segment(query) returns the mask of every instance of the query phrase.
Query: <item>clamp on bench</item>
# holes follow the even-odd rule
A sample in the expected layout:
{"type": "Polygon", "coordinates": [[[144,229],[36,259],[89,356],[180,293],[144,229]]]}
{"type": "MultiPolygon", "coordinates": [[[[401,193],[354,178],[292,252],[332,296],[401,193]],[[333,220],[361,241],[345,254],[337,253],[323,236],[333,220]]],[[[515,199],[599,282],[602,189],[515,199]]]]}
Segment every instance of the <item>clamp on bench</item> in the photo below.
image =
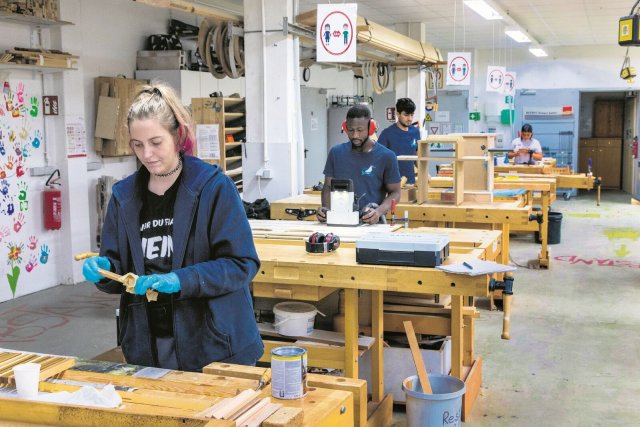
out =
{"type": "Polygon", "coordinates": [[[317,213],[317,209],[313,209],[293,208],[285,208],[285,213],[289,215],[295,216],[298,220],[302,220],[307,217],[310,216],[314,215],[317,213]]]}

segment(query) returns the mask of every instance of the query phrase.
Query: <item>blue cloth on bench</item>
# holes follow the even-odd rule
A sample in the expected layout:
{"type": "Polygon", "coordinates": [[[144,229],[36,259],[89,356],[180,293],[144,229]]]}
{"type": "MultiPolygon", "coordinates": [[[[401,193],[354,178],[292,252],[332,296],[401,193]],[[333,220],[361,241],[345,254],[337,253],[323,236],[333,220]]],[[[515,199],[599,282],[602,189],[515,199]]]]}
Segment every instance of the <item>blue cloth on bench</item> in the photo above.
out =
{"type": "Polygon", "coordinates": [[[497,197],[513,197],[518,196],[524,194],[528,190],[521,188],[517,189],[503,189],[495,190],[493,191],[493,195],[497,197]]]}

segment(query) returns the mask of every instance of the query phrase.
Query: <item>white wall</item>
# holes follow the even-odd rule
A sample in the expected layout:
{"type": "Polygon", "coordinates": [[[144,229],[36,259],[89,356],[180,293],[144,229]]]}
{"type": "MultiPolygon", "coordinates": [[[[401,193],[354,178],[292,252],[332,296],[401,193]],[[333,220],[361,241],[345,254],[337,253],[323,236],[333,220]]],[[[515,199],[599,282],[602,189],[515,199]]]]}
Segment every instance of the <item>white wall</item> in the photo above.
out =
{"type": "MultiPolygon", "coordinates": [[[[500,63],[493,62],[494,54],[492,50],[474,50],[472,60],[474,67],[473,79],[470,95],[470,103],[477,95],[483,117],[499,114],[500,109],[509,108],[504,102],[504,95],[485,91],[485,78],[488,65],[501,65],[517,73],[516,89],[563,89],[572,88],[593,91],[614,91],[637,90],[640,85],[637,81],[631,85],[618,77],[626,49],[618,46],[585,46],[581,47],[559,47],[548,49],[550,55],[545,58],[535,58],[525,49],[514,49],[501,55],[504,60],[500,63]],[[510,58],[506,64],[504,58],[510,58]]],[[[487,131],[487,125],[484,119],[479,122],[470,122],[470,130],[479,131],[487,131]]],[[[498,126],[498,132],[504,132],[506,142],[513,136],[508,126],[498,126]]],[[[632,66],[637,66],[633,56],[634,50],[630,50],[632,66]]],[[[636,62],[640,56],[636,55],[636,62]]]]}

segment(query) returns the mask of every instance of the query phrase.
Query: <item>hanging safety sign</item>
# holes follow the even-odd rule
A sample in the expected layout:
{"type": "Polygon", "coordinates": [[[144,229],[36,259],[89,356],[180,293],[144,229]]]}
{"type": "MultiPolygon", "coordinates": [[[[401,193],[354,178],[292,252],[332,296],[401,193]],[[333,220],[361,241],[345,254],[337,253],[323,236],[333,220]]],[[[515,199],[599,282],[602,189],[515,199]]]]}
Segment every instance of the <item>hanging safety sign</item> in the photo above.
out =
{"type": "Polygon", "coordinates": [[[317,9],[316,38],[316,58],[317,62],[356,62],[357,58],[356,54],[357,10],[357,3],[337,3],[335,4],[318,4],[317,9]]]}
{"type": "Polygon", "coordinates": [[[470,85],[471,65],[471,52],[448,52],[447,75],[447,85],[470,85]]]}

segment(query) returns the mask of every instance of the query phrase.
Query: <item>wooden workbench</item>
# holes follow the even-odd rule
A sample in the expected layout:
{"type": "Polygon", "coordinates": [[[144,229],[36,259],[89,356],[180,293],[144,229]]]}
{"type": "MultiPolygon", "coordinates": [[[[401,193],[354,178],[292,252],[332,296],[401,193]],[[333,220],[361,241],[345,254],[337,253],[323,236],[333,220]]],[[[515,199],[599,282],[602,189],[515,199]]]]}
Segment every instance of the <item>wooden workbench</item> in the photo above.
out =
{"type": "MultiPolygon", "coordinates": [[[[529,224],[529,218],[532,211],[530,206],[521,206],[517,200],[513,202],[497,203],[488,204],[465,202],[457,206],[442,202],[431,202],[420,204],[407,204],[401,203],[397,205],[395,220],[402,221],[406,211],[410,227],[438,226],[465,227],[469,224],[487,224],[493,227],[499,227],[502,231],[500,263],[509,264],[509,234],[511,225],[525,226],[529,224]]],[[[301,209],[318,209],[320,205],[320,196],[315,194],[303,194],[274,201],[271,205],[271,219],[295,219],[295,216],[285,213],[288,208],[301,209]]],[[[309,221],[317,221],[315,215],[311,215],[303,219],[309,221]]],[[[391,215],[387,212],[387,220],[391,221],[391,215]]]]}
{"type": "MultiPolygon", "coordinates": [[[[470,276],[449,274],[434,268],[358,264],[355,259],[355,248],[351,245],[343,245],[335,252],[323,254],[306,254],[303,243],[297,236],[289,242],[278,239],[255,239],[256,246],[262,265],[252,283],[263,290],[261,296],[278,296],[284,290],[292,295],[317,293],[317,301],[337,289],[345,289],[345,347],[315,347],[311,344],[301,344],[308,350],[310,364],[326,362],[343,370],[348,378],[357,378],[360,352],[358,345],[358,290],[372,290],[372,334],[374,341],[372,348],[372,401],[380,404],[378,411],[373,411],[374,416],[390,421],[390,396],[384,396],[383,353],[382,331],[402,331],[402,320],[413,320],[417,333],[450,335],[452,340],[452,362],[451,375],[464,380],[467,386],[463,407],[465,419],[470,412],[481,383],[482,359],[474,354],[474,319],[479,315],[472,305],[465,305],[465,299],[472,302],[472,297],[489,296],[490,275],[470,276]],[[450,318],[410,314],[386,315],[383,310],[383,293],[389,291],[407,293],[451,295],[450,318]],[[264,293],[270,288],[274,294],[264,293]]],[[[502,235],[501,231],[441,229],[403,229],[397,232],[449,232],[451,237],[450,256],[444,263],[459,263],[472,258],[490,259],[498,256],[502,235]]],[[[318,231],[323,232],[323,224],[314,224],[318,231]]]]}
{"type": "MultiPolygon", "coordinates": [[[[48,380],[40,382],[39,392],[77,391],[84,384],[113,384],[124,402],[118,408],[110,409],[25,400],[0,394],[0,424],[4,425],[10,422],[20,422],[20,425],[83,426],[144,426],[154,427],[161,426],[235,426],[235,422],[200,417],[195,414],[208,408],[221,399],[236,395],[238,390],[256,389],[260,379],[268,369],[264,368],[252,368],[228,364],[212,364],[204,369],[205,373],[170,371],[161,378],[157,379],[131,376],[141,370],[139,366],[92,361],[78,361],[74,367],[67,369],[48,380]],[[261,373],[257,378],[256,369],[261,373]]],[[[337,385],[330,380],[311,376],[310,387],[306,396],[297,400],[270,399],[275,403],[281,403],[285,406],[265,421],[264,426],[353,426],[356,419],[353,396],[361,390],[366,390],[366,383],[362,380],[344,379],[337,385]],[[303,413],[300,421],[300,409],[303,413]]],[[[271,386],[267,385],[262,388],[261,397],[271,397],[271,386]]]]}

